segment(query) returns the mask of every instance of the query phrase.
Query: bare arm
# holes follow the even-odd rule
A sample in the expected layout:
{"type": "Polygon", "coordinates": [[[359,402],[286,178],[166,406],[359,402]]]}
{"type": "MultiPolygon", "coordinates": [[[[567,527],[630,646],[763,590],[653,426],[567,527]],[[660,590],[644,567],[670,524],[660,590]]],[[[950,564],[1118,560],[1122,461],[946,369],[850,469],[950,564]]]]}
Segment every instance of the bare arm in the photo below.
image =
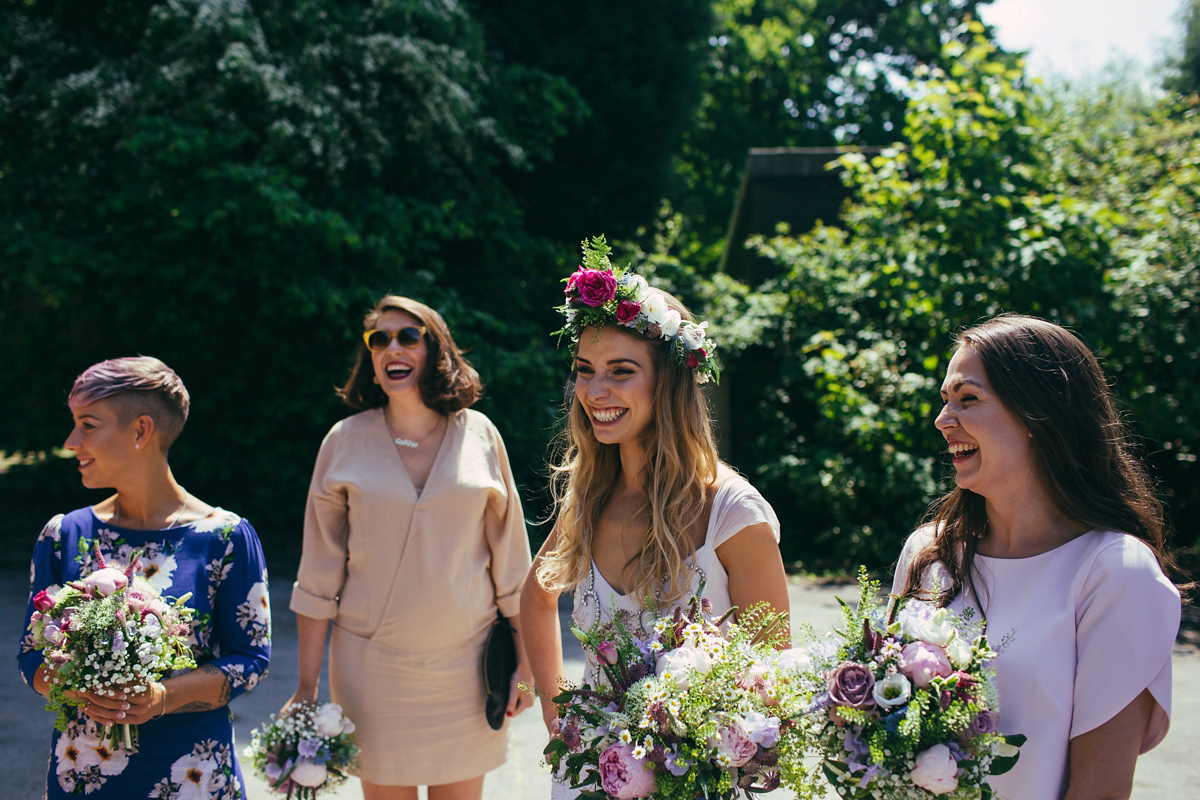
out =
{"type": "Polygon", "coordinates": [[[563,654],[557,607],[558,593],[547,591],[537,582],[536,571],[545,553],[549,552],[555,545],[557,534],[552,532],[538,554],[527,576],[521,595],[521,637],[541,706],[543,719],[548,731],[553,734],[556,729],[557,709],[551,698],[557,695],[564,681],[563,654]]]}
{"type": "Polygon", "coordinates": [[[1071,740],[1069,748],[1069,781],[1065,800],[1126,800],[1132,792],[1134,770],[1141,743],[1156,702],[1147,688],[1127,706],[1106,723],[1071,740]]]}
{"type": "Polygon", "coordinates": [[[316,703],[321,669],[324,657],[330,621],[326,619],[318,619],[297,613],[298,658],[299,678],[298,688],[284,705],[280,713],[296,702],[316,703]]]}
{"type": "MultiPolygon", "coordinates": [[[[746,609],[760,602],[765,602],[777,611],[788,612],[790,608],[786,577],[778,545],[772,528],[768,523],[762,522],[745,528],[735,534],[717,548],[717,555],[728,574],[731,603],[740,609],[746,609]]],[[[790,642],[790,627],[781,632],[782,642],[790,642]]]]}
{"type": "Polygon", "coordinates": [[[534,681],[529,660],[527,656],[523,640],[520,614],[507,618],[515,631],[515,635],[518,663],[512,679],[509,696],[509,701],[506,712],[509,717],[513,717],[532,707],[534,698],[532,694],[526,693],[519,688],[521,684],[531,685],[534,681]]]}

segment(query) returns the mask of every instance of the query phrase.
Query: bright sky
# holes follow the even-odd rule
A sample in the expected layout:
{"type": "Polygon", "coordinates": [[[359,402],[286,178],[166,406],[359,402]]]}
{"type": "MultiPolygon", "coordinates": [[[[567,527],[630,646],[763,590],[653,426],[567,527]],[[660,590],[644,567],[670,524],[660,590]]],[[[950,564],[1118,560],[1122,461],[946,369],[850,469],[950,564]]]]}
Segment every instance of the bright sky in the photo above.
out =
{"type": "Polygon", "coordinates": [[[998,41],[1006,50],[1029,50],[1028,67],[1031,74],[1048,77],[1055,75],[1076,79],[1095,76],[1100,69],[1117,58],[1131,58],[1147,69],[1162,60],[1170,43],[1181,37],[1182,24],[1175,21],[1184,0],[996,0],[989,6],[981,6],[982,19],[996,28],[998,41]]]}

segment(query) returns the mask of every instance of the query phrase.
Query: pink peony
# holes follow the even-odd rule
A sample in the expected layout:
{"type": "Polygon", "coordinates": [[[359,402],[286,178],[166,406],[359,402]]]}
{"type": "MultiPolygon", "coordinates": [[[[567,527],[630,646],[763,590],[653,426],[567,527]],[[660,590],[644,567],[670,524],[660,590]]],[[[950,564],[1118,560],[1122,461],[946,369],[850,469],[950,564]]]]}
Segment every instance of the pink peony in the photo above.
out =
{"type": "Polygon", "coordinates": [[[589,306],[598,307],[613,299],[616,288],[616,281],[612,272],[605,270],[583,269],[578,271],[572,276],[573,286],[578,292],[580,301],[589,306]]]}
{"type": "Polygon", "coordinates": [[[947,794],[958,788],[958,765],[949,747],[943,744],[933,746],[917,755],[915,767],[908,776],[913,783],[935,795],[947,794]]]}
{"type": "Polygon", "coordinates": [[[841,664],[827,679],[827,689],[831,700],[836,705],[858,708],[869,708],[874,706],[873,691],[875,680],[874,674],[868,667],[852,662],[841,664]]]}
{"type": "Polygon", "coordinates": [[[635,321],[641,309],[641,305],[638,302],[629,300],[623,300],[619,302],[616,314],[618,322],[624,324],[628,324],[635,321]]]}
{"type": "Polygon", "coordinates": [[[718,754],[726,757],[730,765],[739,767],[745,765],[757,753],[757,744],[752,739],[740,720],[733,718],[722,724],[717,731],[717,736],[709,739],[708,744],[715,749],[718,754]]]}
{"type": "Polygon", "coordinates": [[[44,612],[53,608],[55,604],[53,600],[45,590],[41,590],[33,597],[33,604],[38,611],[44,612]]]}
{"type": "Polygon", "coordinates": [[[918,641],[906,645],[901,652],[901,672],[910,677],[918,688],[928,688],[933,678],[949,676],[953,670],[944,650],[940,647],[918,641]]]}
{"type": "Polygon", "coordinates": [[[122,571],[112,567],[104,567],[83,578],[82,583],[85,589],[92,588],[98,595],[106,597],[111,595],[116,591],[128,585],[128,578],[122,571]]]}
{"type": "Polygon", "coordinates": [[[325,765],[317,763],[311,760],[302,758],[298,760],[290,776],[291,780],[302,786],[314,788],[321,787],[327,779],[327,769],[325,765]]]}
{"type": "Polygon", "coordinates": [[[628,744],[615,744],[608,747],[600,754],[598,765],[602,789],[612,797],[621,799],[649,797],[657,788],[651,763],[643,759],[638,759],[633,756],[633,746],[628,744]]]}

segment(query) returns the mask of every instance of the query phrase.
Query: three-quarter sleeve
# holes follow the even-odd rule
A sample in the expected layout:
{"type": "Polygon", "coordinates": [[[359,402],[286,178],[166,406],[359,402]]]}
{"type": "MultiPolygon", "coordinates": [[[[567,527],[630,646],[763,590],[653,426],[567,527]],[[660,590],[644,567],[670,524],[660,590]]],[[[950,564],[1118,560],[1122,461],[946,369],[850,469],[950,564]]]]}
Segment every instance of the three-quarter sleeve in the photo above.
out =
{"type": "Polygon", "coordinates": [[[228,678],[232,698],[253,688],[267,673],[271,650],[271,623],[267,571],[262,548],[256,533],[248,521],[242,518],[229,534],[226,545],[232,557],[228,562],[228,571],[215,588],[212,611],[212,646],[214,658],[208,662],[221,670],[228,678]]]}
{"type": "Polygon", "coordinates": [[[329,473],[337,455],[342,422],[338,422],[330,431],[322,443],[314,468],[305,510],[302,555],[290,602],[290,609],[298,614],[317,619],[332,619],[337,617],[339,598],[346,579],[349,529],[348,502],[345,489],[329,480],[329,473]]]}
{"type": "Polygon", "coordinates": [[[1163,573],[1150,547],[1133,536],[1122,535],[1097,553],[1081,587],[1076,609],[1077,627],[1077,667],[1070,737],[1074,738],[1104,724],[1148,688],[1157,703],[1143,737],[1140,753],[1155,747],[1168,732],[1171,701],[1171,652],[1179,627],[1181,608],[1179,592],[1163,573]]]}
{"type": "Polygon", "coordinates": [[[35,544],[31,560],[31,585],[23,622],[18,653],[18,666],[25,684],[32,688],[37,670],[44,660],[41,651],[34,648],[30,625],[35,609],[33,599],[37,593],[50,587],[61,585],[63,580],[62,557],[60,545],[62,514],[52,518],[44,527],[35,544]]]}
{"type": "Polygon", "coordinates": [[[492,427],[493,455],[503,479],[504,493],[496,493],[489,504],[485,520],[485,533],[491,554],[490,571],[495,590],[495,599],[500,612],[507,617],[518,616],[520,607],[520,591],[531,562],[531,553],[518,489],[514,480],[504,444],[498,432],[492,427]]]}

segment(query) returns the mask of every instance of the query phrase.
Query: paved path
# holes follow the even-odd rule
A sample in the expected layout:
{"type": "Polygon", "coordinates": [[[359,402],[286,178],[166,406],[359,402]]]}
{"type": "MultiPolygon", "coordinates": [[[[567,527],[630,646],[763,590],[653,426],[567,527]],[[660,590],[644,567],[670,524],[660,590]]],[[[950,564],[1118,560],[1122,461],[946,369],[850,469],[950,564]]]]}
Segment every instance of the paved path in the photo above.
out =
{"type": "MultiPolygon", "coordinates": [[[[1175,648],[1172,729],[1162,744],[1139,760],[1132,800],[1187,800],[1195,797],[1200,780],[1200,653],[1195,647],[1175,648]]],[[[0,800],[34,800],[41,796],[52,721],[40,698],[23,685],[12,660],[0,672],[0,800]]],[[[271,581],[271,593],[275,602],[273,659],[269,677],[257,688],[232,703],[239,745],[249,742],[249,732],[284,703],[296,686],[296,635],[293,615],[285,609],[290,593],[291,576],[278,576],[271,581]]],[[[511,724],[510,761],[485,778],[485,800],[545,800],[549,795],[549,773],[539,766],[540,753],[546,738],[539,714],[530,710],[511,724]]],[[[822,587],[798,580],[789,587],[794,622],[811,624],[817,630],[826,630],[840,619],[835,595],[853,600],[858,590],[855,586],[822,587]]],[[[27,595],[27,572],[22,568],[0,569],[0,640],[13,652],[27,595]]],[[[278,797],[261,781],[247,773],[250,800],[272,800],[278,797]]],[[[582,676],[582,655],[569,634],[563,640],[573,647],[567,658],[568,675],[582,676]]],[[[336,792],[322,796],[332,800],[355,800],[362,797],[357,781],[353,779],[336,792]]],[[[780,791],[764,796],[772,800],[791,798],[791,792],[780,791]]]]}

